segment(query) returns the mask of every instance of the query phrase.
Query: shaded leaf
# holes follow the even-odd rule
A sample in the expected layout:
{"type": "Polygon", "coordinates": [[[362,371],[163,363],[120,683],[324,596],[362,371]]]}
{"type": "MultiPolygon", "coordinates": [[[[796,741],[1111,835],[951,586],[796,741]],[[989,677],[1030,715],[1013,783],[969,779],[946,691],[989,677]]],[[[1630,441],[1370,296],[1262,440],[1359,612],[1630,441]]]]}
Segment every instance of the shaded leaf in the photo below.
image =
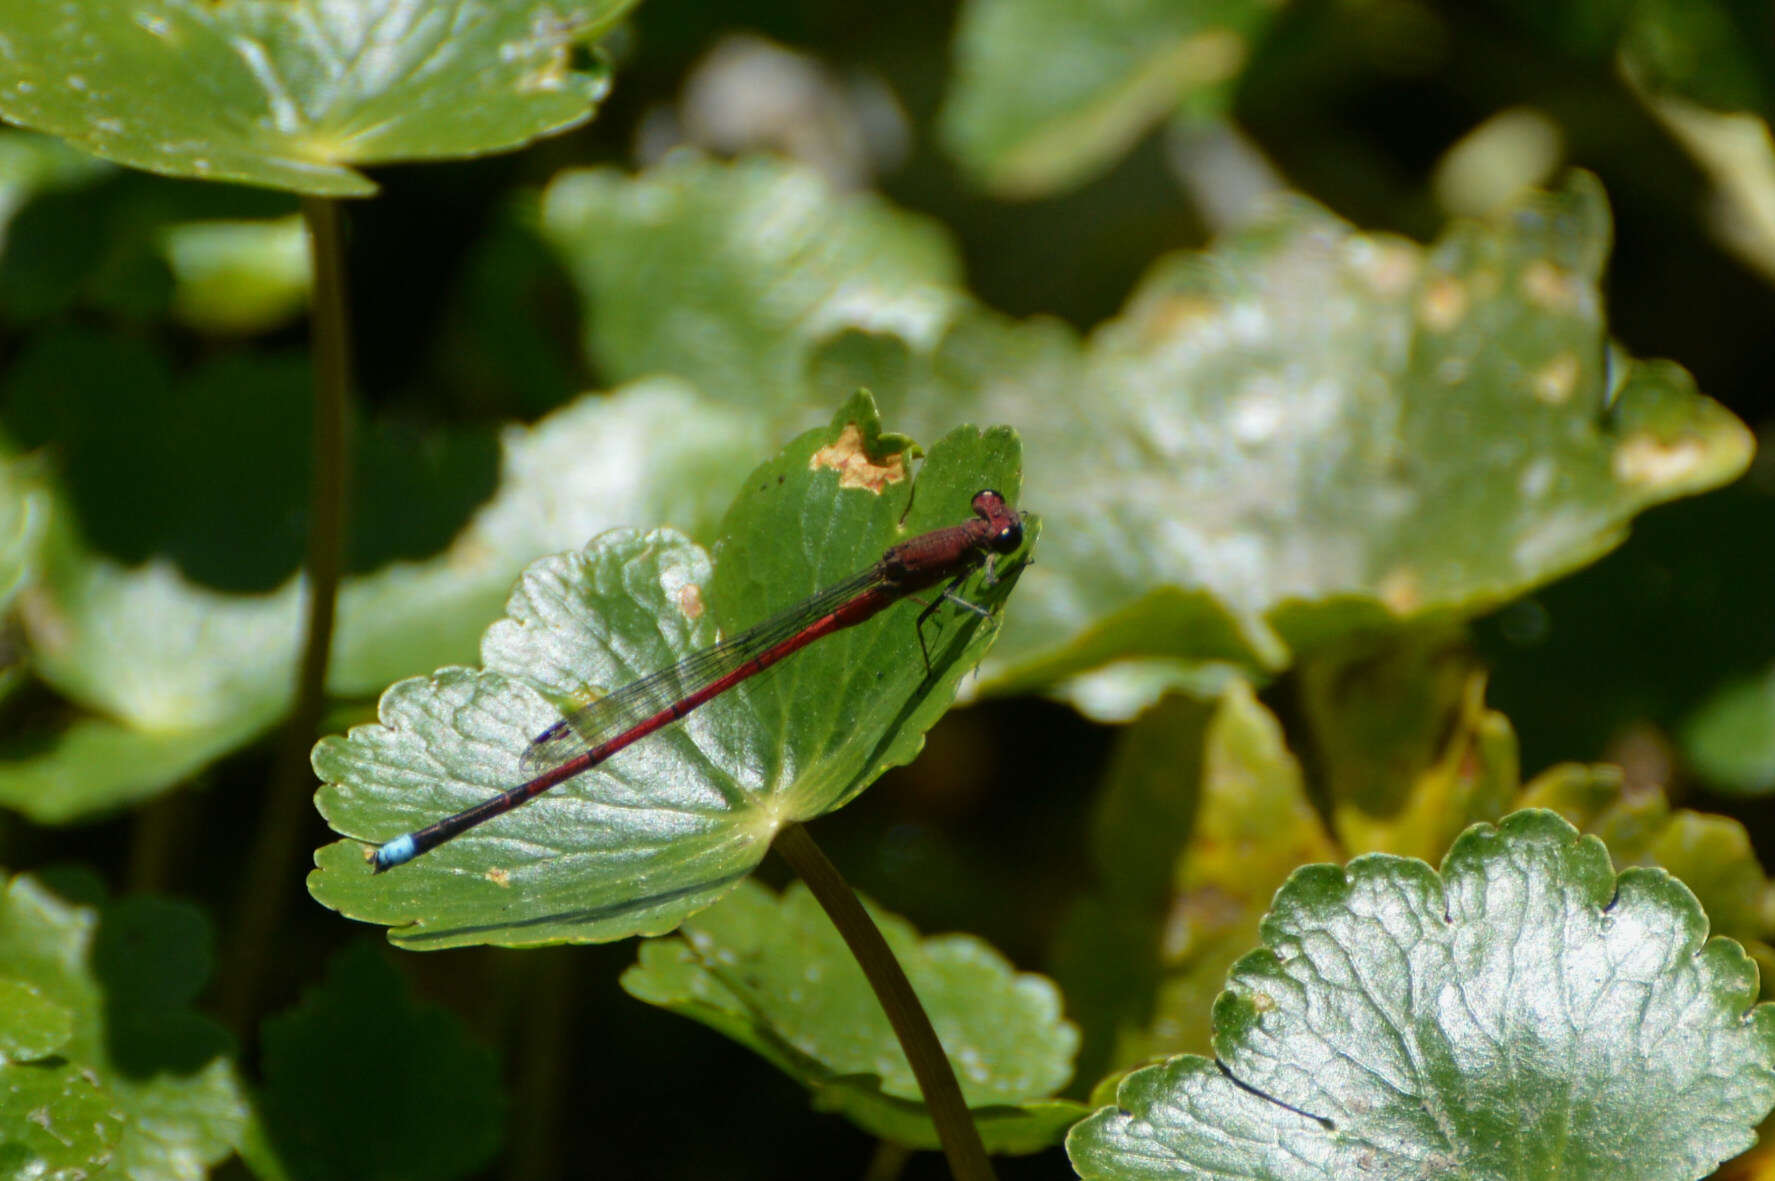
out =
{"type": "MultiPolygon", "coordinates": [[[[906,1146],[933,1148],[938,1144],[916,1082],[878,1001],[843,940],[806,888],[796,883],[779,898],[748,881],[715,906],[690,919],[677,937],[644,942],[638,962],[622,978],[623,987],[635,997],[702,1022],[762,1055],[810,1091],[815,1107],[839,1112],[872,1134],[906,1146]]],[[[870,909],[930,1016],[989,1152],[1033,1152],[1057,1142],[1066,1127],[1086,1112],[1082,1106],[1050,1097],[1069,1080],[1078,1031],[1062,1018],[1060,993],[1046,978],[1018,972],[982,940],[964,934],[921,938],[908,922],[870,909]]]]}
{"type": "Polygon", "coordinates": [[[291,1175],[310,1181],[397,1178],[421,1181],[469,1176],[484,1168],[498,1148],[504,1117],[504,1095],[494,1053],[472,1042],[460,1018],[440,1007],[417,1004],[401,978],[371,945],[360,942],[331,958],[323,982],[309,990],[294,1009],[266,1020],[263,1030],[264,1118],[267,1140],[291,1175]]]}
{"type": "MultiPolygon", "coordinates": [[[[667,531],[609,533],[581,551],[545,559],[531,566],[483,643],[483,670],[452,668],[397,684],[383,696],[380,722],[319,743],[314,755],[322,814],[351,839],[320,850],[309,888],[320,901],[353,917],[391,925],[390,938],[406,947],[596,941],[664,932],[726,893],[757,864],[781,822],[814,817],[842,805],[887,768],[909,761],[997,630],[975,614],[946,606],[924,627],[932,671],[925,669],[911,601],[828,637],[595,769],[385,876],[372,879],[361,841],[386,841],[526,780],[519,761],[530,742],[569,709],[705,647],[873,564],[890,543],[963,519],[975,491],[994,486],[1015,502],[1019,453],[1011,431],[960,428],[933,448],[912,491],[909,440],[883,435],[867,395],[848,403],[831,427],[806,433],[749,477],[727,517],[715,566],[685,538],[667,531]]],[[[978,571],[957,592],[989,610],[1002,604],[1020,567],[1010,564],[989,589],[978,571]]]]}
{"type": "Polygon", "coordinates": [[[1287,750],[1279,725],[1242,682],[1233,682],[1213,705],[1168,698],[1125,731],[1096,811],[1092,835],[1095,889],[1074,905],[1063,926],[1056,974],[1087,1033],[1087,1057],[1080,1067],[1094,1077],[1161,1055],[1207,1048],[1209,1006],[1222,987],[1227,968],[1256,943],[1259,921],[1281,882],[1300,864],[1337,855],[1337,848],[1305,796],[1300,770],[1287,750]]]}
{"type": "MultiPolygon", "coordinates": [[[[132,568],[93,551],[57,512],[49,533],[45,574],[21,603],[34,670],[61,693],[102,716],[75,720],[60,732],[19,737],[0,766],[0,798],[44,821],[61,822],[143,798],[273,727],[287,709],[301,615],[295,582],[263,595],[223,593],[195,583],[161,556],[132,568]]],[[[719,410],[670,382],[653,382],[571,404],[534,426],[502,432],[498,490],[442,552],[422,562],[400,562],[344,581],[328,688],[343,695],[372,693],[390,680],[474,651],[474,637],[497,612],[517,572],[528,559],[621,523],[665,518],[693,525],[709,521],[738,480],[731,461],[752,452],[758,424],[719,410]]],[[[213,474],[198,454],[185,460],[188,471],[213,474]]]]}
{"type": "Polygon", "coordinates": [[[1118,1108],[1105,1108],[1075,1128],[1067,1143],[1076,1168],[1088,1179],[1175,1176],[1299,1178],[1460,1173],[1501,1177],[1699,1177],[1754,1142],[1754,1127],[1775,1104],[1775,1007],[1753,1007],[1757,972],[1735,943],[1706,937],[1706,921],[1692,894],[1660,870],[1611,871],[1603,847],[1547,812],[1529,811],[1464,833],[1437,873],[1424,863],[1380,854],[1302,870],[1281,891],[1262,931],[1268,948],[1238,962],[1215,1009],[1217,1061],[1186,1055],[1129,1076],[1117,1091],[1118,1108]]]}
{"type": "Polygon", "coordinates": [[[49,1107],[51,1122],[11,1119],[0,1109],[0,1129],[22,1129],[24,1138],[0,1144],[9,1164],[22,1169],[30,1151],[47,1167],[108,1169],[144,1181],[197,1181],[229,1154],[247,1119],[246,1100],[234,1069],[230,1040],[220,1028],[189,1006],[210,972],[209,932],[203,916],[188,906],[149,898],[132,898],[96,909],[70,904],[27,875],[13,878],[0,905],[0,959],[9,980],[29,985],[41,999],[73,1015],[71,1034],[44,1064],[7,1065],[0,1093],[15,1103],[31,1093],[49,1107]]]}
{"type": "Polygon", "coordinates": [[[1061,0],[972,0],[964,6],[955,37],[955,72],[940,128],[950,151],[988,187],[1008,196],[1032,196],[1075,185],[1109,167],[1132,143],[1177,109],[1216,113],[1229,105],[1231,86],[1250,54],[1252,44],[1277,9],[1258,0],[1150,0],[1107,7],[1083,6],[1061,0]]]}
{"type": "Polygon", "coordinates": [[[1693,712],[1679,734],[1684,753],[1713,789],[1744,795],[1765,795],[1775,791],[1775,673],[1766,673],[1723,686],[1693,712]]]}
{"type": "Polygon", "coordinates": [[[1507,719],[1485,705],[1486,676],[1467,649],[1463,634],[1432,626],[1349,638],[1303,659],[1299,667],[1300,702],[1311,744],[1310,764],[1327,799],[1339,845],[1349,853],[1381,851],[1427,859],[1440,857],[1472,821],[1498,821],[1510,808],[1521,780],[1515,738],[1507,719]]]}
{"type": "Polygon", "coordinates": [[[572,45],[606,31],[629,5],[625,0],[575,0],[571,3],[453,0],[407,8],[369,0],[274,2],[254,0],[217,7],[188,0],[107,0],[71,5],[52,0],[13,0],[0,23],[0,114],[13,122],[62,136],[99,156],[151,171],[203,179],[230,180],[315,194],[363,195],[375,187],[351,166],[485,153],[511,148],[585,120],[608,87],[607,72],[569,69],[572,45]]]}

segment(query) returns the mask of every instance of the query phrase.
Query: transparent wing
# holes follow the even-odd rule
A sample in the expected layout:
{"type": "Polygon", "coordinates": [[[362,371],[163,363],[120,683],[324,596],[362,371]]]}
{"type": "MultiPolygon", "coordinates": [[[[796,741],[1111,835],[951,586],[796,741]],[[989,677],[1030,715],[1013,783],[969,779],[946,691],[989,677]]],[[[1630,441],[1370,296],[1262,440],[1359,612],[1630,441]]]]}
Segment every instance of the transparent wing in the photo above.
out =
{"type": "Polygon", "coordinates": [[[669,667],[635,681],[566,714],[533,740],[521,758],[521,769],[527,776],[538,776],[629,731],[725,677],[764,652],[777,647],[859,595],[887,586],[889,580],[874,566],[738,634],[692,654],[669,667]]]}

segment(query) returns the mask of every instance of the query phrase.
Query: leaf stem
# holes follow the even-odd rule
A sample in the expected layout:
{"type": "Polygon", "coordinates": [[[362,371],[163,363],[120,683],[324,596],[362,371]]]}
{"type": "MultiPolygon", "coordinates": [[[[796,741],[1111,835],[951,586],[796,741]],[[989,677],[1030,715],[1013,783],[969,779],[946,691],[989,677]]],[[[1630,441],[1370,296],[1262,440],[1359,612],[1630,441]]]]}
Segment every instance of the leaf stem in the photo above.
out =
{"type": "Polygon", "coordinates": [[[313,456],[306,572],[306,627],[291,713],[270,782],[249,859],[229,941],[231,951],[221,990],[223,1019],[237,1032],[244,1033],[255,1016],[268,953],[294,891],[291,879],[302,840],[304,815],[314,818],[309,802],[314,784],[308,758],[325,704],[325,682],[334,624],[337,588],[342,574],[347,490],[346,438],[350,364],[340,210],[335,200],[305,196],[301,205],[308,232],[313,280],[313,456]]]}
{"type": "Polygon", "coordinates": [[[957,1081],[923,1006],[880,932],[842,876],[801,824],[792,822],[782,828],[771,847],[786,860],[818,900],[856,958],[884,1010],[912,1068],[956,1181],[994,1181],[994,1174],[978,1132],[967,1109],[957,1081]]]}

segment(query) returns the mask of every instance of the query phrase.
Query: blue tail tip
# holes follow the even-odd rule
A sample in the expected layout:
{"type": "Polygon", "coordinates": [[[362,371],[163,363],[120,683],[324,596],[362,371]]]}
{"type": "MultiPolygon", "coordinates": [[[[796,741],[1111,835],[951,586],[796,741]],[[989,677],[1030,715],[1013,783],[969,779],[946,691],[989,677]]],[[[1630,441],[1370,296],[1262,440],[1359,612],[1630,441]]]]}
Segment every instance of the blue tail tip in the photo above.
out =
{"type": "Polygon", "coordinates": [[[373,873],[380,873],[406,863],[417,854],[416,844],[411,834],[406,834],[387,842],[377,848],[372,855],[373,873]]]}

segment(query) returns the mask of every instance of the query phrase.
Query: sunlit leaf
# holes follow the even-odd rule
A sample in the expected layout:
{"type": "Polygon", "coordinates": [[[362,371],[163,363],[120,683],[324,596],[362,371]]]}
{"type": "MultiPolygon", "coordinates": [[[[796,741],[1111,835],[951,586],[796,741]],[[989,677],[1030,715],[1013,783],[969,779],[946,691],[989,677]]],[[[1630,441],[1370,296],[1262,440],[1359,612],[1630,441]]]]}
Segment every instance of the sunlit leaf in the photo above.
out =
{"type": "MultiPolygon", "coordinates": [[[[908,1146],[932,1148],[938,1144],[911,1069],[861,968],[807,890],[797,884],[780,898],[749,881],[717,905],[688,920],[679,936],[647,942],[621,983],[634,996],[702,1022],[756,1051],[810,1090],[814,1106],[844,1114],[872,1134],[908,1146]]],[[[922,938],[904,919],[872,912],[932,1020],[989,1152],[1031,1152],[1053,1144],[1087,1109],[1052,1096],[1069,1078],[1079,1035],[1061,1015],[1059,993],[1046,978],[1018,972],[987,944],[967,934],[922,938]]]]}
{"type": "MultiPolygon", "coordinates": [[[[1517,806],[1549,808],[1585,832],[1605,841],[1616,867],[1659,866],[1671,872],[1696,894],[1715,932],[1739,941],[1760,963],[1775,964],[1775,948],[1770,948],[1774,894],[1744,825],[1729,817],[1673,807],[1663,790],[1626,787],[1618,766],[1563,764],[1543,772],[1523,788],[1517,806]]],[[[1775,977],[1769,977],[1764,986],[1775,987],[1775,977]]]]}
{"type": "MultiPolygon", "coordinates": [[[[781,823],[816,816],[842,805],[888,767],[910,761],[997,629],[988,620],[951,605],[926,623],[927,671],[914,622],[923,608],[912,601],[825,638],[594,770],[388,874],[372,878],[362,841],[386,841],[526,780],[519,761],[530,741],[577,703],[646,675],[872,565],[890,543],[965,519],[975,491],[992,486],[1014,501],[1020,478],[1016,437],[1007,430],[958,429],[933,448],[912,485],[909,440],[880,434],[872,402],[863,396],[850,402],[830,427],[808,432],[748,478],[725,522],[715,564],[680,534],[621,530],[531,566],[482,644],[483,669],[450,668],[394,685],[382,698],[380,722],[319,743],[314,754],[322,813],[349,839],[320,850],[309,887],[319,900],[355,918],[390,925],[390,938],[410,948],[605,940],[665,932],[731,890],[760,860],[781,823]]],[[[1010,565],[992,584],[978,571],[957,592],[988,610],[1002,604],[1020,567],[1010,565]]]]}
{"type": "Polygon", "coordinates": [[[900,282],[885,290],[857,268],[893,237],[877,204],[857,201],[823,218],[796,218],[797,233],[757,235],[762,192],[786,210],[836,200],[810,172],[754,160],[740,165],[677,164],[629,181],[606,172],[561,183],[550,206],[553,231],[598,315],[590,338],[599,363],[622,376],[668,369],[788,415],[844,386],[868,385],[900,419],[929,434],[964,419],[1016,422],[1032,458],[1028,501],[1057,528],[984,675],[984,688],[1048,686],[1100,716],[1126,720],[1168,688],[1214,686],[1229,672],[1262,677],[1304,651],[1357,631],[1469,616],[1593,560],[1616,544],[1644,507],[1725,483],[1745,467],[1750,435],[1670,363],[1633,361],[1609,345],[1599,285],[1612,227],[1595,179],[1578,173],[1557,193],[1532,196],[1489,223],[1458,223],[1427,249],[1393,236],[1361,233],[1308,201],[1288,199],[1206,252],[1160,259],[1120,315],[1083,340],[1051,320],[1013,321],[975,306],[935,267],[876,266],[900,282]],[[663,286],[642,256],[605,243],[636,235],[674,268],[663,286]]]}
{"type": "Polygon", "coordinates": [[[169,228],[163,236],[163,249],[176,283],[173,310],[180,320],[201,332],[243,334],[267,331],[294,316],[306,305],[310,282],[308,240],[301,218],[294,217],[252,222],[188,222],[169,228]]]}
{"type": "Polygon", "coordinates": [[[1547,812],[1529,811],[1463,834],[1437,873],[1424,863],[1380,854],[1300,871],[1283,888],[1262,930],[1267,947],[1237,963],[1215,1008],[1215,1060],[1186,1055],[1127,1077],[1110,1106],[1073,1129],[1067,1146],[1084,1178],[1204,1177],[1323,1178],[1465,1174],[1515,1178],[1698,1178],[1754,1142],[1754,1128],[1775,1103],[1775,1007],[1755,1006],[1756,969],[1731,940],[1711,939],[1695,897],[1661,870],[1632,869],[1615,876],[1602,845],[1547,812]]]}
{"type": "Polygon", "coordinates": [[[570,68],[574,43],[598,36],[619,18],[632,0],[451,0],[415,6],[390,5],[380,0],[250,0],[218,6],[184,0],[11,0],[0,19],[0,117],[64,137],[96,155],[151,171],[335,195],[366,194],[375,186],[352,166],[498,152],[586,120],[608,87],[607,71],[570,68]]]}

